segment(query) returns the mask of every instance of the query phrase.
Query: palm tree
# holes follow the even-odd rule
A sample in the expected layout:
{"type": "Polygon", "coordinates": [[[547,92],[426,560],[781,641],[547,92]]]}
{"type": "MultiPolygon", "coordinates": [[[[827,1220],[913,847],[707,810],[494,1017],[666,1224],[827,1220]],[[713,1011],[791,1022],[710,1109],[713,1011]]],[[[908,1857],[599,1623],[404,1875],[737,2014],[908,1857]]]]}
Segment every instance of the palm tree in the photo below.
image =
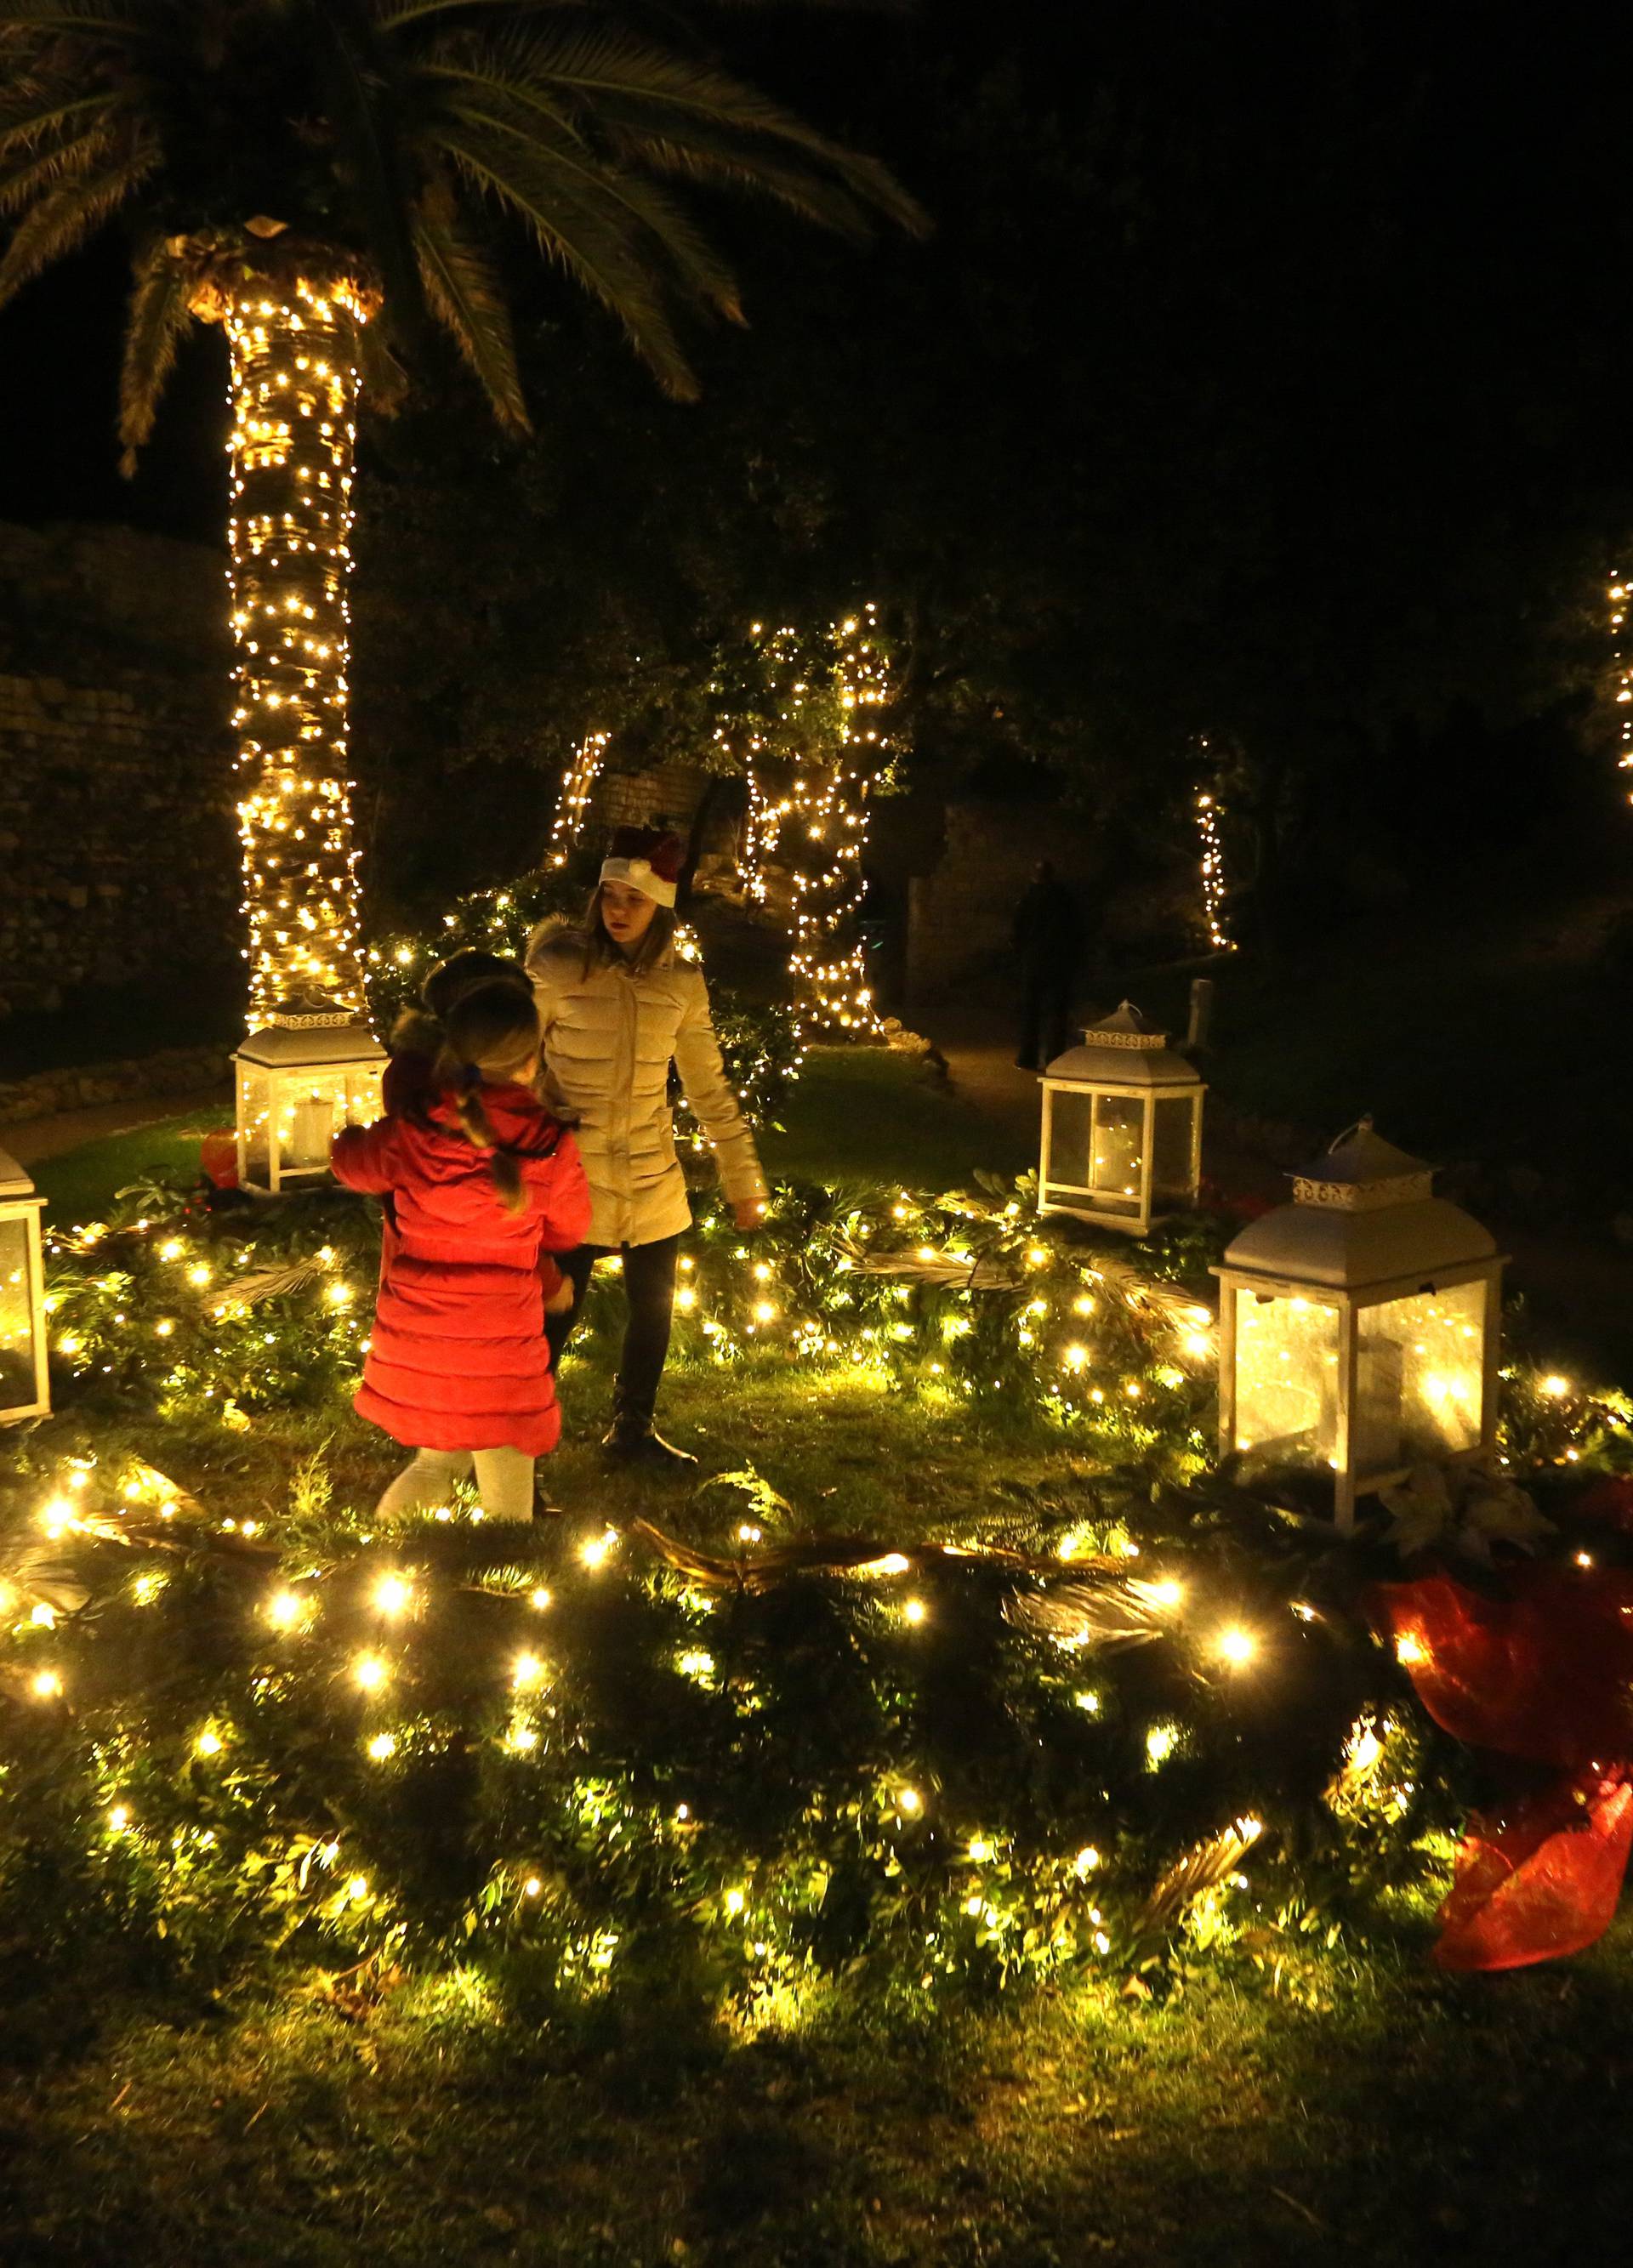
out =
{"type": "Polygon", "coordinates": [[[356,417],[360,394],[390,408],[429,315],[450,333],[504,427],[525,431],[528,421],[504,297],[483,239],[490,218],[519,222],[536,250],[611,313],[666,392],[683,400],[698,390],[676,328],[683,313],[742,320],[734,278],[669,186],[676,180],[757,192],[822,226],[865,239],[876,216],[921,231],[922,213],[882,165],[826,137],[703,55],[653,44],[620,23],[618,8],[557,0],[0,0],[0,210],[17,217],[0,264],[0,304],[119,215],[136,225],[135,269],[119,409],[127,471],[148,435],[181,340],[195,319],[225,327],[231,365],[231,593],[253,1023],[340,1020],[362,1012],[347,755],[348,551],[356,417]]]}

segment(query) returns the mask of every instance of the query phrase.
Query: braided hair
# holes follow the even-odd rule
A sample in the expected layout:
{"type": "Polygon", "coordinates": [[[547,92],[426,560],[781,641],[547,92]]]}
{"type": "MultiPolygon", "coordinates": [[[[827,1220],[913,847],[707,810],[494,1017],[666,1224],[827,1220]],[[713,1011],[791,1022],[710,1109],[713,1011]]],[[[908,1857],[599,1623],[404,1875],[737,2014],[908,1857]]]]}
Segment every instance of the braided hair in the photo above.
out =
{"type": "Polygon", "coordinates": [[[438,1085],[452,1089],[460,1126],[472,1146],[491,1152],[491,1171],[498,1195],[508,1213],[521,1212],[524,1201],[521,1167],[515,1154],[499,1141],[482,1096],[484,1079],[502,1081],[525,1074],[537,1057],[540,1028],[531,992],[506,981],[479,984],[455,1000],[444,1017],[442,1042],[433,1071],[438,1085]]]}

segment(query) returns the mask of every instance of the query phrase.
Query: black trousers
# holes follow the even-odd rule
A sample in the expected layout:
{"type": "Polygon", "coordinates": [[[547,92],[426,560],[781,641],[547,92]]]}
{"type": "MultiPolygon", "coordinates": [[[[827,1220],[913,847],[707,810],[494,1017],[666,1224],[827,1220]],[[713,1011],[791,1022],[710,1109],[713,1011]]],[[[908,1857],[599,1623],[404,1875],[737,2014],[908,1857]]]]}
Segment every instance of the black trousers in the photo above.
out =
{"type": "Polygon", "coordinates": [[[1075,985],[1075,971],[1070,966],[1053,960],[1046,964],[1030,966],[1024,972],[1022,1027],[1016,1062],[1023,1067],[1036,1071],[1066,1049],[1070,1042],[1069,1018],[1075,985]],[[1039,1061],[1040,1042],[1044,1051],[1039,1061]]]}
{"type": "MultiPolygon", "coordinates": [[[[627,1319],[615,1393],[615,1417],[650,1424],[669,1342],[679,1234],[652,1242],[621,1248],[627,1319]]],[[[554,1367],[578,1321],[595,1262],[610,1255],[614,1248],[587,1244],[557,1256],[558,1265],[574,1288],[572,1309],[546,1318],[546,1333],[554,1367]]]]}

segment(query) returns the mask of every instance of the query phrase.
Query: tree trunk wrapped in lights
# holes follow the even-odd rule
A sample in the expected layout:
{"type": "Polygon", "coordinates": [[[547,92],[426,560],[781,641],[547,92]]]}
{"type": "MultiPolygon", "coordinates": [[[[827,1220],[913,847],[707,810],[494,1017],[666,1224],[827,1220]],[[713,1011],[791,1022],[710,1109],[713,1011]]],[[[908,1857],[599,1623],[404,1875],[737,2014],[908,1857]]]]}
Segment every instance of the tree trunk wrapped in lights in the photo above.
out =
{"type": "Polygon", "coordinates": [[[284,239],[264,261],[217,261],[194,297],[194,312],[223,323],[231,351],[231,620],[236,647],[236,702],[251,1031],[237,1055],[240,1175],[277,1190],[286,1178],[326,1171],[329,1140],[337,1125],[367,1119],[377,1109],[382,1052],[365,1024],[348,742],[349,549],[360,337],[373,303],[361,278],[284,239]]]}
{"type": "Polygon", "coordinates": [[[748,736],[745,750],[750,791],[750,823],[745,857],[750,896],[767,902],[765,869],[781,865],[789,875],[791,943],[788,964],[802,1035],[872,1036],[879,1023],[858,925],[867,888],[861,865],[870,816],[868,799],[888,761],[888,741],[874,712],[890,699],[890,666],[878,642],[876,608],[872,604],[831,630],[831,686],[816,681],[801,666],[796,633],[785,628],[764,642],[772,667],[799,671],[783,697],[775,731],[748,736]],[[770,784],[773,769],[784,774],[780,785],[770,784]],[[783,754],[791,739],[797,753],[783,754]]]}

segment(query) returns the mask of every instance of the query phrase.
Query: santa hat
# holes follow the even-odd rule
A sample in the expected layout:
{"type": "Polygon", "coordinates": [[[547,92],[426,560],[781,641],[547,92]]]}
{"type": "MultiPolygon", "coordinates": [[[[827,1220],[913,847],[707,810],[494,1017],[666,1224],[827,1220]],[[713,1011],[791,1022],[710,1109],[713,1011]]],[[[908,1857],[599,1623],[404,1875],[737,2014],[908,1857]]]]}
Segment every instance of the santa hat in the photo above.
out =
{"type": "Polygon", "coordinates": [[[627,827],[617,829],[601,869],[601,882],[617,881],[635,889],[661,906],[671,909],[676,905],[678,880],[686,847],[677,836],[651,828],[627,827]]]}

